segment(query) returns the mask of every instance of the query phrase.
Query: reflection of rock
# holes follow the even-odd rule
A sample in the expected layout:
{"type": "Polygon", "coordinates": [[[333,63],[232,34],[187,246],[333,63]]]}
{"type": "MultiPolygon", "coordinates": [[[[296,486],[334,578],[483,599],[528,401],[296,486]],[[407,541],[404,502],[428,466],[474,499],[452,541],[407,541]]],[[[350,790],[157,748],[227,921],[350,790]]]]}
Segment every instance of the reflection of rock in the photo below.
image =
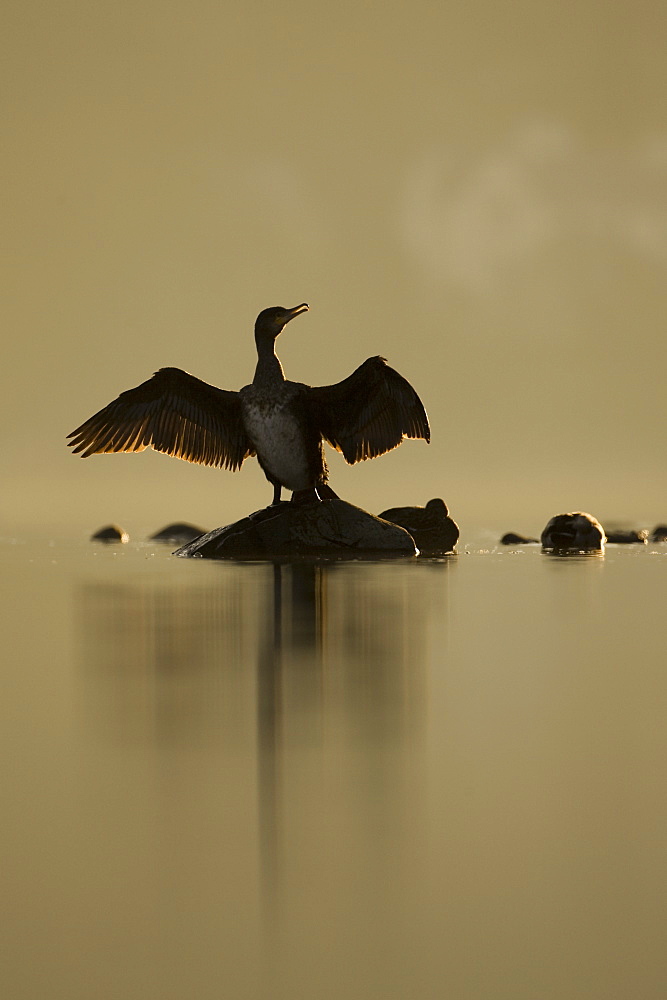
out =
{"type": "Polygon", "coordinates": [[[388,523],[340,499],[304,505],[287,502],[273,508],[267,508],[230,525],[216,529],[181,547],[175,554],[183,557],[228,558],[258,558],[306,555],[339,556],[369,554],[391,556],[409,556],[415,554],[415,545],[410,534],[399,526],[388,523]]]}
{"type": "Polygon", "coordinates": [[[520,535],[520,534],[510,532],[505,534],[504,534],[500,540],[500,544],[505,545],[537,544],[539,544],[538,539],[533,538],[520,535]]]}
{"type": "Polygon", "coordinates": [[[182,544],[191,541],[203,534],[205,529],[196,526],[185,522],[176,522],[168,525],[159,531],[150,536],[150,540],[155,541],[159,541],[174,544],[182,544]]]}
{"type": "Polygon", "coordinates": [[[547,524],[541,536],[541,541],[543,548],[561,550],[599,550],[603,548],[605,540],[605,533],[603,528],[596,518],[586,512],[574,512],[554,516],[547,524]]]}
{"type": "Polygon", "coordinates": [[[650,542],[663,542],[667,541],[667,525],[661,524],[655,527],[652,532],[650,538],[650,542]]]}
{"type": "Polygon", "coordinates": [[[646,544],[648,534],[648,530],[618,529],[606,529],[606,542],[618,544],[646,544]]]}
{"type": "Polygon", "coordinates": [[[129,541],[129,534],[117,525],[109,525],[100,529],[90,537],[92,541],[101,541],[107,543],[117,542],[126,543],[129,541]]]}
{"type": "Polygon", "coordinates": [[[435,555],[453,551],[459,537],[459,527],[449,516],[447,506],[441,498],[435,498],[428,501],[425,507],[411,506],[391,508],[382,512],[378,517],[405,528],[414,539],[417,547],[422,555],[435,555]]]}

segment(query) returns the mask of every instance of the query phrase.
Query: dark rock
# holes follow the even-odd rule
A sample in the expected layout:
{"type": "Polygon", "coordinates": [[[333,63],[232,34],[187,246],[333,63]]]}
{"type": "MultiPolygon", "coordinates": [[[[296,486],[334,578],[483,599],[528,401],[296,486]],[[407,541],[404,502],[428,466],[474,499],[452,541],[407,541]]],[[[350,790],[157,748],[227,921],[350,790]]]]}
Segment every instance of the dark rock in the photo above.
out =
{"type": "Polygon", "coordinates": [[[150,541],[158,541],[173,544],[181,544],[191,541],[205,533],[205,529],[196,526],[185,522],[175,522],[167,526],[150,536],[150,541]]]}
{"type": "Polygon", "coordinates": [[[459,538],[459,527],[449,516],[448,509],[443,499],[435,498],[428,501],[425,507],[417,506],[396,507],[385,510],[378,516],[384,520],[400,526],[407,530],[413,538],[420,554],[425,556],[442,554],[453,550],[459,538]]]}
{"type": "Polygon", "coordinates": [[[661,524],[655,527],[651,533],[650,537],[650,541],[655,543],[656,542],[658,543],[667,541],[667,525],[661,524]]]}
{"type": "Polygon", "coordinates": [[[606,536],[603,528],[596,518],[586,512],[573,512],[554,516],[547,524],[541,535],[541,543],[544,549],[559,550],[590,551],[603,549],[606,536]]]}
{"type": "Polygon", "coordinates": [[[101,541],[105,543],[127,543],[130,535],[117,525],[109,525],[100,529],[90,537],[92,541],[101,541]]]}
{"type": "Polygon", "coordinates": [[[606,529],[606,542],[618,544],[646,544],[648,534],[648,530],[616,529],[606,529]]]}
{"type": "Polygon", "coordinates": [[[341,557],[378,556],[415,556],[415,543],[408,532],[340,499],[335,499],[305,505],[288,502],[267,508],[230,525],[213,530],[179,548],[175,554],[182,557],[227,558],[257,558],[262,559],[307,556],[341,557]]]}
{"type": "Polygon", "coordinates": [[[499,544],[506,545],[537,544],[539,544],[539,540],[534,538],[524,536],[510,532],[502,536],[499,544]]]}

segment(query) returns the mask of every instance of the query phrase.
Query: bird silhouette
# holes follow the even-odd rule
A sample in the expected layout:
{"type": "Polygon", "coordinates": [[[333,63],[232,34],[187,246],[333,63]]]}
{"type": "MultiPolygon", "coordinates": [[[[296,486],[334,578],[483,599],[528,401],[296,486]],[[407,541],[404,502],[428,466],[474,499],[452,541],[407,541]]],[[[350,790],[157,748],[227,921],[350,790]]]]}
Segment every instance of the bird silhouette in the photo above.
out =
{"type": "Polygon", "coordinates": [[[337,497],[329,485],[323,440],[341,453],[349,465],[378,456],[398,446],[405,437],[430,441],[430,429],[424,406],[411,384],[380,357],[367,358],[349,377],[333,385],[314,387],[286,380],[274,343],[289,321],[309,310],[306,302],[292,308],[272,307],[261,311],[255,323],[257,363],[252,383],[237,391],[216,388],[178,368],[163,367],[144,383],[124,392],[68,435],[68,445],[84,458],[97,454],[143,451],[147,448],[191,462],[238,471],[246,458],[255,456],[274,490],[272,504],[281,503],[282,487],[292,492],[294,501],[321,500],[337,497]]]}

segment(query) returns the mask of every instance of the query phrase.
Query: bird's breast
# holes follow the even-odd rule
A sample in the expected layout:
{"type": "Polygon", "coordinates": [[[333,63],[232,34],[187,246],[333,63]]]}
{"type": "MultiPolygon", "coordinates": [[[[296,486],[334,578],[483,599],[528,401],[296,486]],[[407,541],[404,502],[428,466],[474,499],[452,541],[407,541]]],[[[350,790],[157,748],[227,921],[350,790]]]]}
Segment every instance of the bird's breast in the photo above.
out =
{"type": "Polygon", "coordinates": [[[243,421],[246,432],[254,447],[261,465],[268,473],[286,488],[292,491],[306,489],[313,485],[312,466],[307,453],[305,428],[293,395],[285,393],[285,395],[242,392],[243,421]]]}

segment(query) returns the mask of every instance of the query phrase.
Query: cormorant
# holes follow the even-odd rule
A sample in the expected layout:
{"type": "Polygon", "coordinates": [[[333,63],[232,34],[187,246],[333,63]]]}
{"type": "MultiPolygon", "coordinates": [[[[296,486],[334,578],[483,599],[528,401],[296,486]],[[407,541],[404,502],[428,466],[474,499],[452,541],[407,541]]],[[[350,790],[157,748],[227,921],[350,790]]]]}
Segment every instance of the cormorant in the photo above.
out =
{"type": "Polygon", "coordinates": [[[175,367],[162,368],[141,385],[126,391],[68,435],[70,447],[84,458],[94,454],[141,451],[148,448],[195,463],[238,470],[246,458],[254,455],[274,489],[273,504],[279,504],[283,487],[293,492],[293,500],[336,498],[327,481],[328,475],[322,440],[341,452],[349,464],[376,457],[398,446],[404,437],[430,439],[428,420],[422,402],[410,384],[381,357],[369,357],[349,377],[334,385],[314,387],[286,380],[274,343],[288,322],[310,308],[304,303],[291,308],[273,307],[261,311],[254,326],[258,359],[253,381],[238,392],[216,388],[175,367]]]}

